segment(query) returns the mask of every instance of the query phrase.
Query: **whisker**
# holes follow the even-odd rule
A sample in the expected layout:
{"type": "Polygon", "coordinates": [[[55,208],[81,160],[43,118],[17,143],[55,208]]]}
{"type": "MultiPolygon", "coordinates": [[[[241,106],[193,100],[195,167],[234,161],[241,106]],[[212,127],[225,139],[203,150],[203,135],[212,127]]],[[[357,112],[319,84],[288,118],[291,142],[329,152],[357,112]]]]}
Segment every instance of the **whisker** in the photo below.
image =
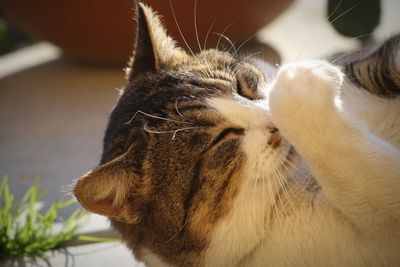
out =
{"type": "MultiPolygon", "coordinates": [[[[199,64],[200,66],[202,65],[200,61],[196,55],[190,47],[185,37],[184,36],[182,31],[179,25],[174,9],[172,2],[172,0],[170,0],[170,5],[175,23],[178,29],[179,33],[183,40],[186,46],[191,54],[199,64]]],[[[200,51],[201,49],[201,48],[197,31],[197,20],[196,16],[198,15],[195,15],[195,23],[196,37],[199,47],[200,51]]],[[[202,70],[203,69],[205,75],[211,77],[211,72],[206,70],[203,66],[202,70]]],[[[197,12],[197,0],[196,0],[195,5],[195,12],[197,12]]]]}
{"type": "Polygon", "coordinates": [[[186,226],[189,221],[190,217],[188,215],[188,217],[184,223],[173,236],[172,236],[164,243],[166,244],[168,243],[180,234],[186,226]]]}
{"type": "Polygon", "coordinates": [[[256,189],[259,177],[260,177],[260,168],[258,167],[258,163],[255,168],[256,172],[256,174],[254,178],[253,179],[254,181],[253,192],[252,192],[254,196],[256,193],[256,189]]]}
{"type": "Polygon", "coordinates": [[[178,107],[178,103],[179,99],[180,99],[184,96],[181,96],[177,98],[175,102],[175,109],[178,114],[184,119],[190,123],[194,123],[193,124],[200,122],[201,124],[205,124],[203,122],[199,121],[194,121],[184,116],[181,112],[178,107]]]}
{"type": "MultiPolygon", "coordinates": [[[[350,55],[348,54],[350,53],[342,53],[344,54],[337,57],[332,57],[332,60],[329,62],[332,64],[336,64],[342,59],[350,55]]],[[[362,35],[361,35],[351,38],[351,40],[356,40],[360,38],[367,36],[372,34],[364,34],[362,35]]],[[[361,52],[370,49],[370,48],[368,45],[357,50],[357,52],[361,52]]],[[[329,57],[328,58],[329,60],[329,57]]]]}
{"type": "Polygon", "coordinates": [[[259,51],[254,53],[253,53],[247,56],[237,64],[237,65],[233,70],[232,72],[234,77],[235,76],[241,71],[243,67],[242,67],[239,69],[238,69],[241,64],[250,58],[263,52],[259,51]]]}
{"type": "Polygon", "coordinates": [[[129,124],[134,120],[137,115],[137,114],[141,114],[149,117],[162,120],[167,121],[178,123],[187,124],[192,124],[191,122],[179,121],[171,119],[161,117],[144,112],[140,110],[137,110],[131,119],[127,122],[124,124],[129,124]]]}
{"type": "Polygon", "coordinates": [[[206,36],[205,37],[203,48],[203,50],[206,50],[208,38],[211,30],[214,25],[216,21],[215,17],[210,27],[207,32],[206,36]]]}
{"type": "Polygon", "coordinates": [[[197,25],[197,0],[195,0],[194,7],[194,26],[196,38],[199,48],[199,52],[200,51],[202,50],[199,39],[197,25]]]}
{"type": "MultiPolygon", "coordinates": [[[[253,211],[254,214],[254,212],[257,204],[256,201],[256,195],[257,179],[251,179],[253,182],[251,193],[252,203],[251,207],[253,211]]],[[[253,176],[252,178],[254,178],[253,176]]]]}
{"type": "MultiPolygon", "coordinates": [[[[250,178],[248,176],[246,180],[245,178],[245,182],[243,186],[245,188],[247,188],[245,189],[252,187],[248,185],[250,184],[248,183],[250,183],[252,179],[248,179],[250,178]]],[[[247,161],[243,164],[246,165],[248,164],[248,160],[245,160],[247,161]]]]}
{"type": "Polygon", "coordinates": [[[288,164],[289,164],[291,168],[296,171],[303,172],[303,170],[301,169],[290,161],[290,160],[287,159],[286,156],[282,156],[281,159],[283,161],[282,164],[283,167],[286,167],[286,171],[287,169],[289,173],[290,172],[289,168],[285,165],[288,164]]]}
{"type": "MultiPolygon", "coordinates": [[[[262,217],[265,217],[266,207],[266,200],[267,202],[266,195],[265,181],[265,177],[263,174],[262,179],[262,190],[263,188],[262,193],[262,197],[263,195],[262,202],[263,207],[262,209],[264,213],[264,216],[262,217]]],[[[263,234],[264,236],[264,231],[265,231],[264,227],[262,228],[263,230],[263,234]]]]}
{"type": "MultiPolygon", "coordinates": [[[[236,23],[232,23],[230,24],[226,27],[224,29],[221,34],[222,35],[224,35],[227,30],[236,23]]],[[[219,45],[222,37],[220,36],[217,42],[216,49],[219,49],[219,45]]],[[[215,31],[214,34],[217,34],[215,31]]]]}
{"type": "Polygon", "coordinates": [[[296,174],[296,177],[293,177],[289,180],[288,180],[291,184],[292,182],[296,184],[296,192],[300,190],[303,193],[307,193],[307,191],[305,188],[305,184],[309,181],[310,177],[306,174],[304,170],[299,169],[290,162],[291,161],[285,160],[285,165],[282,166],[289,172],[291,172],[290,171],[287,165],[286,167],[286,164],[291,165],[291,168],[298,171],[296,174]],[[301,180],[297,179],[300,178],[301,178],[301,180]]]}
{"type": "Polygon", "coordinates": [[[249,37],[239,45],[239,46],[236,50],[235,54],[232,56],[236,56],[237,52],[239,52],[240,49],[248,42],[258,34],[259,33],[256,33],[254,34],[249,37]]]}
{"type": "Polygon", "coordinates": [[[270,180],[271,179],[272,179],[276,187],[277,192],[276,193],[281,204],[280,205],[280,209],[282,210],[286,208],[285,206],[284,208],[284,203],[281,197],[280,191],[284,193],[287,199],[288,197],[285,193],[284,188],[280,182],[278,185],[280,173],[277,173],[280,171],[276,170],[271,174],[270,180]]]}
{"type": "Polygon", "coordinates": [[[178,132],[187,130],[199,128],[200,127],[187,127],[174,130],[163,131],[159,131],[151,130],[147,128],[148,122],[144,125],[143,129],[147,132],[155,134],[162,134],[169,133],[173,133],[172,140],[174,140],[178,132]]]}
{"type": "Polygon", "coordinates": [[[269,176],[267,180],[269,185],[268,188],[271,197],[272,203],[272,212],[274,212],[278,221],[279,224],[282,225],[281,219],[279,213],[279,212],[276,201],[276,196],[272,187],[272,183],[270,178],[269,176]]]}
{"type": "Polygon", "coordinates": [[[224,38],[230,45],[231,46],[228,51],[229,53],[230,49],[234,48],[233,49],[235,53],[234,54],[238,53],[237,52],[237,51],[234,44],[226,35],[218,33],[214,33],[219,36],[221,37],[219,38],[224,38]]]}
{"type": "MultiPolygon", "coordinates": [[[[202,68],[207,78],[212,78],[212,70],[211,72],[212,67],[209,64],[208,60],[204,60],[204,64],[206,65],[208,69],[207,69],[204,67],[202,68]]],[[[213,22],[207,32],[204,42],[203,46],[203,50],[206,50],[207,43],[210,32],[216,21],[216,19],[214,19],[213,22]]],[[[200,51],[202,51],[202,49],[201,49],[197,33],[196,33],[197,43],[198,41],[200,51]]],[[[195,28],[197,32],[197,21],[195,27],[195,28]]],[[[196,4],[197,2],[197,0],[196,0],[196,4]]]]}
{"type": "Polygon", "coordinates": [[[355,8],[359,6],[361,4],[357,4],[355,5],[342,13],[343,14],[338,15],[336,18],[331,21],[330,20],[330,24],[332,24],[337,20],[351,11],[355,8]]]}
{"type": "MultiPolygon", "coordinates": [[[[358,6],[358,4],[340,14],[335,18],[331,21],[328,23],[332,25],[335,21],[349,12],[354,8],[358,6]]],[[[308,45],[308,42],[304,43],[298,53],[297,57],[296,61],[297,60],[303,55],[305,50],[308,45]]],[[[332,13],[328,15],[328,21],[334,14],[338,9],[342,3],[342,0],[341,0],[336,7],[332,13]]],[[[312,35],[311,32],[308,32],[307,36],[305,36],[305,39],[308,40],[310,35],[312,35]]]]}
{"type": "Polygon", "coordinates": [[[169,0],[171,9],[173,16],[175,22],[179,32],[186,46],[194,58],[198,61],[199,61],[196,56],[192,49],[190,47],[185,37],[184,36],[182,31],[179,25],[174,9],[172,2],[172,0],[169,0]]]}
{"type": "Polygon", "coordinates": [[[282,178],[283,174],[279,173],[274,173],[277,174],[275,177],[280,186],[281,189],[285,195],[288,201],[294,212],[296,212],[296,207],[295,209],[294,202],[295,202],[290,195],[286,187],[287,187],[284,182],[282,178]]]}
{"type": "Polygon", "coordinates": [[[342,3],[343,0],[340,0],[338,4],[335,8],[331,13],[331,15],[330,13],[327,17],[328,21],[334,14],[338,9],[342,3]]]}
{"type": "MultiPolygon", "coordinates": [[[[305,171],[307,170],[301,169],[289,160],[285,158],[284,161],[283,167],[284,167],[289,171],[290,171],[286,165],[285,164],[291,165],[290,166],[292,169],[293,167],[293,170],[297,171],[302,175],[306,175],[303,173],[308,171],[305,171]]],[[[303,176],[305,177],[307,176],[303,176]]]]}
{"type": "Polygon", "coordinates": [[[355,40],[360,39],[364,37],[372,35],[372,33],[368,33],[364,34],[361,34],[352,38],[349,39],[351,40],[355,40]]]}

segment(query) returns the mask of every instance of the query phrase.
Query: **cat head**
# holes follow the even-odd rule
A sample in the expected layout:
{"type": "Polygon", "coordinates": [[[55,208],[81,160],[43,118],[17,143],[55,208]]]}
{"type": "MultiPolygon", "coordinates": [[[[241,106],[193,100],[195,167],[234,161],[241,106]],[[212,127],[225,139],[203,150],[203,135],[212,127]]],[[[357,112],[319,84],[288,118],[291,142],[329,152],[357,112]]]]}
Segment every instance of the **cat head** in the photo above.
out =
{"type": "MultiPolygon", "coordinates": [[[[266,214],[262,207],[267,198],[262,190],[270,177],[277,177],[291,169],[286,163],[293,151],[270,120],[265,90],[274,75],[275,69],[249,57],[210,49],[193,55],[176,46],[175,42],[166,34],[158,16],[148,7],[140,4],[138,8],[137,31],[134,53],[127,72],[127,83],[110,117],[104,140],[103,152],[100,165],[81,178],[75,188],[75,195],[84,208],[92,212],[108,216],[137,257],[149,263],[157,261],[180,266],[193,266],[207,261],[207,257],[218,257],[217,247],[223,242],[234,246],[238,243],[257,242],[259,229],[253,225],[262,226],[266,214]],[[236,233],[225,233],[234,228],[236,233]]],[[[276,185],[269,197],[273,198],[280,186],[276,185]]],[[[237,258],[247,251],[238,251],[237,258]]]]}

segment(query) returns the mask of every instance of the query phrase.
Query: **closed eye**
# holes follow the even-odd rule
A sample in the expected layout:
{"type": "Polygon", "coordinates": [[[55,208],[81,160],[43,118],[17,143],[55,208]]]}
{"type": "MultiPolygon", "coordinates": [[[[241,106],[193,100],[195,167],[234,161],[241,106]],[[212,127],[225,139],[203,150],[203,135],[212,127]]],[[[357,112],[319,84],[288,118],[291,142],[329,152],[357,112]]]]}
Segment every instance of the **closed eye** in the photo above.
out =
{"type": "Polygon", "coordinates": [[[210,148],[217,144],[228,137],[229,136],[233,135],[237,136],[240,135],[244,135],[244,129],[242,128],[226,128],[216,137],[210,146],[210,148]]]}

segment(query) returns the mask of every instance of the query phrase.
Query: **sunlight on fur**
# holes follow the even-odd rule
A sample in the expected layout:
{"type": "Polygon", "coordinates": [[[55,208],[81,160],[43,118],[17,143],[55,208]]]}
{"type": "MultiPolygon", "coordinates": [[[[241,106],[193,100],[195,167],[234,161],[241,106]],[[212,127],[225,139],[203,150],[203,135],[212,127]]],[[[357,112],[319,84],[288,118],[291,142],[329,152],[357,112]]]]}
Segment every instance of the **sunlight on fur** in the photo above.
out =
{"type": "Polygon", "coordinates": [[[396,36],[362,54],[352,53],[344,55],[331,62],[316,60],[273,66],[254,57],[257,53],[242,55],[232,46],[229,51],[211,50],[188,54],[167,35],[157,15],[147,6],[140,4],[138,8],[138,38],[127,73],[127,84],[111,114],[105,135],[101,164],[78,181],[74,192],[80,203],[89,211],[107,216],[133,254],[148,266],[297,266],[352,266],[400,266],[400,38],[396,36]]]}

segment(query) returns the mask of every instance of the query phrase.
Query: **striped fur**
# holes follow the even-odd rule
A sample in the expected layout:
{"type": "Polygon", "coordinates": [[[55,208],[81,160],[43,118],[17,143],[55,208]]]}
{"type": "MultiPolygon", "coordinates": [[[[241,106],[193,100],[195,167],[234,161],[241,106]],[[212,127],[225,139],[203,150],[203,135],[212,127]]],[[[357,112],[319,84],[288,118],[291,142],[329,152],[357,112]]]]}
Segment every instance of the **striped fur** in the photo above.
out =
{"type": "Polygon", "coordinates": [[[400,36],[394,36],[386,41],[384,44],[374,47],[365,48],[364,50],[351,53],[348,55],[340,55],[337,59],[333,58],[333,62],[339,65],[343,66],[343,70],[349,80],[358,87],[366,90],[376,95],[389,98],[397,97],[400,93],[400,74],[398,70],[400,66],[400,53],[399,49],[400,45],[400,36]]]}
{"type": "Polygon", "coordinates": [[[150,266],[381,266],[399,266],[400,230],[400,161],[399,37],[393,37],[376,49],[351,54],[334,60],[342,69],[325,62],[313,61],[283,66],[278,70],[263,62],[210,49],[193,56],[176,47],[174,41],[167,36],[158,18],[148,7],[140,5],[138,16],[138,38],[127,75],[128,82],[111,114],[105,135],[101,164],[81,178],[75,188],[75,195],[82,205],[90,211],[107,216],[136,257],[150,266]]]}

